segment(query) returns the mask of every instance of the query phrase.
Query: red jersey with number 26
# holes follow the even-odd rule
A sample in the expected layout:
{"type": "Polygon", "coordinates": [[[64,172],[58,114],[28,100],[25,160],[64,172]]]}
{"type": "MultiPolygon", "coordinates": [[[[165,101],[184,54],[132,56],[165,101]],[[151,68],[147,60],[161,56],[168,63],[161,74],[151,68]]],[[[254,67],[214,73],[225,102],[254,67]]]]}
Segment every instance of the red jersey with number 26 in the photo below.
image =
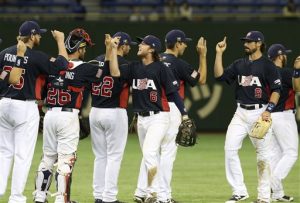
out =
{"type": "Polygon", "coordinates": [[[47,85],[48,90],[47,92],[46,105],[49,107],[60,107],[73,108],[80,109],[82,103],[83,97],[83,92],[86,86],[93,82],[98,81],[102,74],[102,69],[98,66],[83,62],[84,61],[70,61],[68,70],[64,71],[61,71],[59,75],[53,75],[49,76],[49,82],[47,85]]]}

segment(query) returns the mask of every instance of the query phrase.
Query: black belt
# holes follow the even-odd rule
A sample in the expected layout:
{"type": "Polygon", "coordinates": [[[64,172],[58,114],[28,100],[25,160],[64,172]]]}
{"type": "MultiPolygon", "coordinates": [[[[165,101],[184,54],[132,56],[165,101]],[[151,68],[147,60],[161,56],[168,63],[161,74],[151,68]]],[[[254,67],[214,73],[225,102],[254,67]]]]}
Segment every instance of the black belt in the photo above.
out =
{"type": "MultiPolygon", "coordinates": [[[[69,112],[73,112],[73,109],[72,108],[62,107],[63,108],[59,107],[57,108],[61,108],[61,111],[69,112]]],[[[48,110],[52,110],[52,107],[49,107],[48,110]]],[[[54,106],[53,108],[55,108],[54,106]]]]}
{"type": "Polygon", "coordinates": [[[16,100],[26,101],[28,99],[22,98],[10,98],[16,100]]]}
{"type": "Polygon", "coordinates": [[[138,112],[137,114],[143,117],[147,117],[151,115],[157,114],[161,111],[150,111],[146,112],[138,112]]]}
{"type": "Polygon", "coordinates": [[[243,104],[239,104],[240,107],[247,110],[253,110],[262,108],[264,106],[261,104],[248,104],[250,105],[243,104]]]}

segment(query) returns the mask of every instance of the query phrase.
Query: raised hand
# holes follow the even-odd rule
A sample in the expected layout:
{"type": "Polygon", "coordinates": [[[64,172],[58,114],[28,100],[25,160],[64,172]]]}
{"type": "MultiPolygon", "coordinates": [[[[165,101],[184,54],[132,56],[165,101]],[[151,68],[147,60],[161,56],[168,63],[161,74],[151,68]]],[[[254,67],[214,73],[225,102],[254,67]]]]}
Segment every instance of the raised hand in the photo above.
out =
{"type": "Polygon", "coordinates": [[[196,48],[199,54],[203,56],[206,56],[207,52],[207,49],[206,42],[205,38],[201,37],[200,38],[198,41],[197,46],[196,48]]]}
{"type": "Polygon", "coordinates": [[[223,40],[217,43],[216,48],[216,52],[221,52],[221,53],[225,51],[227,46],[226,41],[227,37],[225,36],[223,40]]]}
{"type": "Polygon", "coordinates": [[[55,30],[51,30],[52,35],[55,40],[58,41],[63,41],[64,42],[65,37],[63,32],[62,32],[55,30]]]}
{"type": "Polygon", "coordinates": [[[18,38],[17,51],[17,55],[20,56],[24,56],[25,53],[27,49],[27,47],[23,41],[19,39],[18,38]]]}

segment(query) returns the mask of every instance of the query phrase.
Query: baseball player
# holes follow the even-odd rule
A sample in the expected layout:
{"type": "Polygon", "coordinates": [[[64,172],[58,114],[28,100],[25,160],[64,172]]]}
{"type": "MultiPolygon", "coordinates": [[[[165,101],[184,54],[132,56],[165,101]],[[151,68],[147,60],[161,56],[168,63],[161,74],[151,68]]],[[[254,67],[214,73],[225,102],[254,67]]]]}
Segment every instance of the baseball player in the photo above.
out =
{"type": "Polygon", "coordinates": [[[159,180],[157,176],[159,169],[159,152],[167,131],[169,124],[169,109],[168,101],[174,101],[183,116],[187,117],[182,100],[177,92],[178,84],[170,69],[166,68],[159,60],[159,53],[161,49],[161,44],[159,39],[151,34],[143,38],[139,38],[140,43],[137,55],[141,58],[141,61],[133,62],[129,64],[127,69],[118,68],[118,66],[111,66],[114,70],[115,76],[121,76],[129,80],[132,87],[133,111],[138,115],[137,128],[140,144],[143,154],[143,158],[141,162],[140,173],[145,173],[147,177],[147,186],[146,191],[140,191],[144,194],[137,194],[137,196],[144,197],[145,195],[149,195],[146,200],[164,203],[166,201],[161,200],[159,194],[157,200],[153,193],[156,192],[154,186],[159,180]]]}
{"type": "Polygon", "coordinates": [[[14,65],[22,64],[23,71],[18,84],[9,86],[5,91],[1,93],[0,110],[0,160],[1,164],[0,171],[0,197],[5,193],[12,163],[13,167],[11,189],[11,194],[8,201],[10,203],[26,203],[26,198],[23,193],[31,163],[38,133],[39,117],[39,113],[36,101],[40,97],[39,93],[41,81],[39,77],[43,74],[57,73],[61,70],[67,69],[67,53],[64,44],[64,34],[58,31],[52,31],[53,36],[57,42],[59,53],[57,59],[50,61],[50,57],[40,51],[32,49],[39,45],[42,33],[46,32],[45,28],[40,30],[40,26],[34,21],[26,21],[19,27],[19,39],[23,41],[27,47],[24,57],[16,57],[17,48],[16,45],[7,48],[0,53],[0,67],[8,68],[14,65]]]}
{"type": "Polygon", "coordinates": [[[34,199],[36,203],[46,202],[46,196],[51,183],[51,179],[53,172],[53,165],[57,160],[57,168],[55,176],[57,188],[57,192],[52,196],[56,196],[55,203],[74,203],[70,199],[72,173],[76,159],[76,154],[79,138],[79,120],[78,115],[81,105],[83,92],[85,87],[89,82],[93,82],[99,79],[102,73],[100,67],[82,61],[85,55],[87,46],[93,45],[88,33],[82,29],[78,28],[71,31],[65,42],[66,48],[68,52],[69,63],[67,71],[61,71],[59,75],[50,75],[49,79],[46,103],[48,110],[45,115],[44,119],[43,138],[43,156],[38,169],[36,179],[35,186],[34,199]]]}
{"type": "MultiPolygon", "coordinates": [[[[111,76],[108,64],[105,60],[105,55],[100,55],[96,59],[103,67],[102,79],[92,84],[91,92],[92,96],[92,106],[89,117],[90,119],[92,146],[95,157],[94,164],[93,187],[93,194],[95,199],[95,203],[108,202],[119,203],[116,197],[117,197],[118,190],[117,185],[121,162],[125,148],[128,132],[128,118],[126,110],[128,104],[129,86],[127,82],[121,77],[113,77],[111,76]]],[[[124,32],[118,32],[113,35],[114,38],[118,36],[120,41],[117,49],[118,59],[118,63],[121,69],[128,62],[124,57],[128,54],[131,48],[130,45],[136,45],[137,43],[132,41],[130,36],[124,32]]]]}
{"type": "MultiPolygon", "coordinates": [[[[270,121],[271,115],[280,97],[281,83],[280,76],[276,68],[273,63],[263,56],[263,52],[265,48],[264,35],[258,31],[250,31],[245,37],[241,38],[243,42],[245,52],[247,56],[239,59],[235,61],[224,70],[222,62],[223,53],[226,49],[226,36],[223,41],[217,43],[216,48],[216,55],[214,69],[214,76],[219,81],[224,81],[229,84],[236,84],[235,94],[237,105],[236,111],[228,127],[225,142],[225,157],[226,177],[233,190],[232,197],[225,203],[232,203],[247,199],[249,197],[246,186],[244,182],[243,174],[238,154],[238,151],[241,147],[244,139],[260,116],[266,121],[270,121]]],[[[271,152],[270,144],[271,138],[271,129],[263,139],[257,139],[250,137],[257,154],[258,188],[258,196],[255,203],[269,203],[271,194],[270,154],[271,152]]]]}
{"type": "MultiPolygon", "coordinates": [[[[296,83],[293,83],[293,69],[284,68],[287,64],[287,54],[292,51],[287,49],[281,44],[272,44],[268,50],[268,56],[273,62],[279,70],[282,80],[282,88],[279,101],[272,113],[272,130],[273,134],[271,166],[272,172],[272,179],[271,184],[273,201],[291,202],[295,198],[285,195],[282,183],[282,181],[288,174],[297,160],[298,154],[298,142],[299,142],[297,125],[295,117],[295,89],[300,89],[300,85],[296,83]]],[[[300,62],[296,60],[295,68],[300,68],[300,62]]]]}
{"type": "MultiPolygon", "coordinates": [[[[197,71],[192,68],[190,64],[183,60],[178,58],[178,57],[182,56],[187,46],[187,42],[191,41],[191,38],[187,38],[184,32],[180,30],[172,30],[166,34],[165,39],[166,51],[160,55],[162,61],[167,67],[171,69],[180,87],[178,91],[182,99],[184,98],[184,92],[185,84],[188,84],[193,87],[198,83],[205,84],[207,72],[206,61],[206,42],[204,38],[200,38],[197,47],[200,63],[197,71]]],[[[171,192],[171,183],[173,164],[175,160],[177,151],[177,147],[175,140],[181,120],[181,114],[173,102],[169,102],[170,110],[170,125],[167,134],[162,143],[160,151],[161,152],[160,161],[160,181],[159,188],[160,192],[158,193],[161,197],[158,198],[166,202],[176,202],[172,199],[171,192]]],[[[138,184],[135,194],[134,201],[140,203],[144,202],[146,196],[139,196],[147,185],[145,185],[146,176],[140,173],[138,184]]]]}

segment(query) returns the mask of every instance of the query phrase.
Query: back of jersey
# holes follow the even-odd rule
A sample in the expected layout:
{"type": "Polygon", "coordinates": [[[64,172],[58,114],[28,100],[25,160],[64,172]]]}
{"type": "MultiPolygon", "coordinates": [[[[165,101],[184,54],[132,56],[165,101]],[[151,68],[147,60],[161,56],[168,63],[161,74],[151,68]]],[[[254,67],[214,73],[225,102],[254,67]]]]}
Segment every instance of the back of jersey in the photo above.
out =
{"type": "MultiPolygon", "coordinates": [[[[109,64],[105,60],[104,54],[100,56],[95,59],[100,62],[100,63],[103,68],[103,72],[102,76],[99,81],[92,83],[91,91],[92,99],[92,106],[99,108],[116,108],[118,107],[123,108],[127,108],[128,104],[129,92],[129,86],[127,82],[121,77],[119,78],[110,76],[109,64]]],[[[124,68],[128,68],[128,62],[122,57],[118,55],[118,61],[120,69],[124,68]]]]}

